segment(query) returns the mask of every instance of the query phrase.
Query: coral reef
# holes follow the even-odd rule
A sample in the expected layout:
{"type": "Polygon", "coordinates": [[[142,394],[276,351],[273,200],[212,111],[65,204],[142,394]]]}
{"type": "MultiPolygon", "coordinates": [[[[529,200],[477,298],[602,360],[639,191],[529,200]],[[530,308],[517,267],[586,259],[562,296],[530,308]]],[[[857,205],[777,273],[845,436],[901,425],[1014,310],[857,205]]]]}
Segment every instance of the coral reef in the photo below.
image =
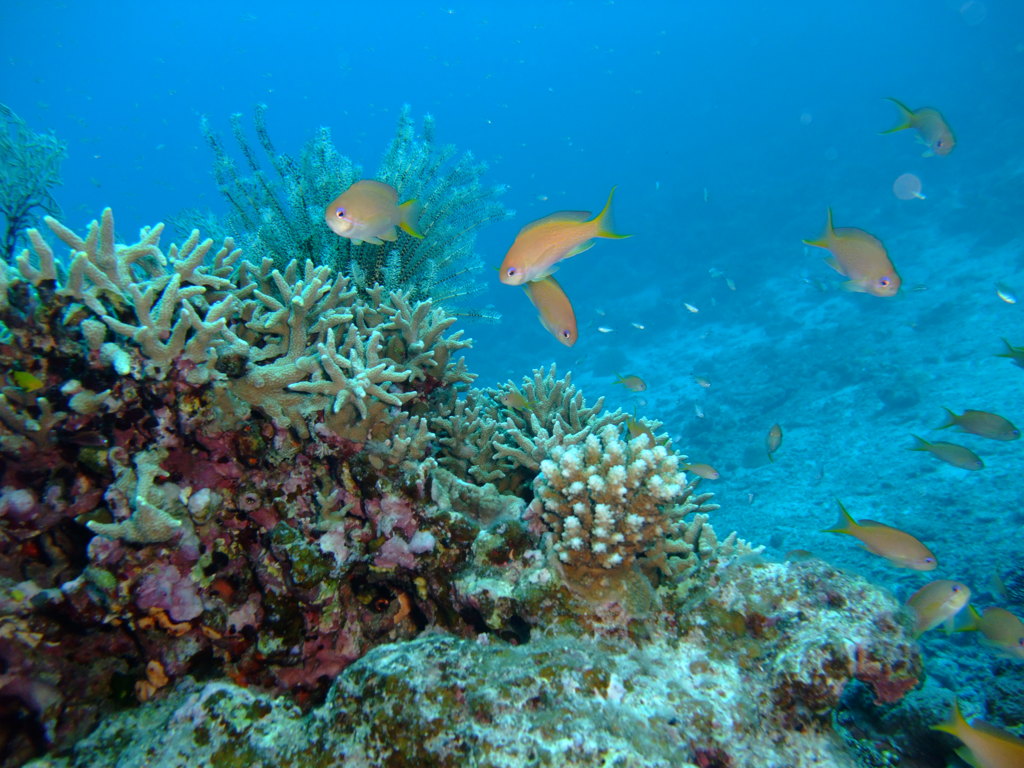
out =
{"type": "Polygon", "coordinates": [[[855,763],[829,725],[829,711],[848,679],[863,676],[880,687],[912,685],[920,670],[909,634],[890,630],[900,607],[861,580],[843,576],[818,561],[794,567],[746,560],[717,571],[719,581],[689,613],[696,618],[674,628],[669,616],[653,616],[653,636],[641,645],[619,638],[559,634],[538,637],[523,645],[428,632],[410,641],[379,646],[341,672],[323,703],[304,716],[284,698],[273,698],[228,684],[186,682],[153,707],[110,718],[65,758],[39,760],[32,767],[128,766],[152,763],[269,766],[281,765],[504,766],[772,766],[853,768],[855,763]],[[863,660],[891,660],[868,671],[863,660]]]}
{"type": "MultiPolygon", "coordinates": [[[[258,144],[270,166],[267,170],[260,163],[258,150],[247,140],[240,114],[232,115],[232,132],[251,175],[245,176],[228,152],[223,141],[203,119],[202,130],[215,155],[214,173],[220,190],[231,207],[227,220],[215,226],[220,233],[243,232],[242,245],[253,260],[269,258],[281,269],[291,259],[329,266],[349,277],[354,290],[364,292],[379,284],[387,293],[401,292],[414,301],[429,299],[452,314],[495,319],[493,312],[468,306],[465,300],[483,290],[474,277],[482,268],[482,259],[474,252],[476,233],[484,226],[513,214],[498,201],[505,188],[484,186],[481,181],[487,167],[467,152],[458,157],[455,148],[436,143],[433,117],[425,117],[418,132],[407,105],[401,110],[395,135],[374,178],[396,187],[401,200],[418,199],[423,208],[418,221],[425,238],[419,240],[402,233],[393,245],[355,245],[322,225],[324,205],[361,178],[364,171],[335,148],[329,128],[324,127],[305,145],[298,160],[276,150],[266,127],[266,104],[256,106],[254,125],[258,144]]],[[[209,231],[211,216],[191,216],[188,225],[201,224],[209,231]]]]}
{"type": "Polygon", "coordinates": [[[894,702],[916,683],[920,669],[908,619],[890,597],[819,562],[766,564],[755,547],[731,534],[720,541],[708,520],[716,506],[654,423],[603,412],[551,368],[496,390],[478,390],[458,353],[468,345],[444,309],[379,285],[360,289],[328,264],[249,262],[228,238],[219,249],[193,231],[182,244],[161,248],[162,225],[143,229],[136,244],[117,244],[109,209],[81,237],[50,217],[44,224],[71,252],[63,259],[36,229],[15,262],[0,264],[0,362],[8,373],[0,399],[0,757],[14,765],[48,751],[41,764],[133,764],[124,739],[142,739],[147,760],[224,764],[343,764],[347,758],[372,764],[505,765],[506,756],[533,756],[542,764],[591,765],[598,755],[622,755],[623,764],[722,766],[800,762],[803,754],[847,764],[828,719],[845,684],[855,677],[871,687],[878,702],[894,702]],[[659,713],[653,738],[641,726],[644,701],[659,713]],[[584,738],[569,727],[577,720],[592,732],[584,738]],[[305,735],[278,739],[278,726],[305,735]]]}
{"type": "Polygon", "coordinates": [[[31,227],[37,226],[39,213],[59,215],[60,209],[50,191],[60,184],[60,165],[66,154],[66,147],[53,134],[33,132],[7,105],[0,104],[0,157],[4,160],[0,174],[0,214],[5,218],[0,245],[0,257],[9,261],[19,248],[21,237],[31,227]]]}

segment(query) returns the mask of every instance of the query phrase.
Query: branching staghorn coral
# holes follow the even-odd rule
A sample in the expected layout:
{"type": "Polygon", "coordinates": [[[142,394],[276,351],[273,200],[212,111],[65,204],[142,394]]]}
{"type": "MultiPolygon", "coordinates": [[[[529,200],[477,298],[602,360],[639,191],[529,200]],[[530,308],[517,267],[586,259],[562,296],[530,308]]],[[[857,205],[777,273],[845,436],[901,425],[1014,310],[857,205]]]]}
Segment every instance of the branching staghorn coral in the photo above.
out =
{"type": "Polygon", "coordinates": [[[35,133],[6,105],[0,104],[0,157],[3,161],[0,167],[0,212],[5,220],[3,234],[0,244],[0,256],[9,261],[18,248],[20,239],[29,228],[38,225],[38,211],[59,216],[60,209],[50,191],[60,184],[60,164],[66,156],[66,146],[50,133],[35,133]]]}
{"type": "Polygon", "coordinates": [[[232,208],[222,228],[224,232],[244,232],[243,245],[252,258],[271,258],[280,269],[291,259],[312,260],[315,265],[330,265],[350,278],[356,290],[365,293],[378,284],[388,292],[404,292],[414,301],[430,300],[454,314],[493,318],[490,312],[465,308],[462,300],[483,290],[473,277],[481,268],[481,261],[474,251],[476,234],[481,227],[512,215],[498,200],[503,187],[484,187],[480,181],[487,168],[468,152],[457,158],[455,148],[435,143],[433,118],[426,116],[419,135],[406,105],[400,115],[396,134],[374,178],[396,187],[401,201],[416,198],[423,204],[418,226],[425,236],[420,240],[401,232],[395,243],[357,245],[333,233],[322,221],[327,204],[364,175],[362,169],[335,149],[329,128],[324,127],[305,145],[298,161],[275,150],[266,127],[266,104],[256,107],[254,123],[258,144],[271,169],[264,169],[257,149],[247,140],[240,114],[232,115],[233,133],[249,172],[241,171],[204,118],[202,130],[215,155],[214,173],[220,189],[232,208]]]}
{"type": "MultiPolygon", "coordinates": [[[[390,420],[374,403],[400,408],[421,395],[419,388],[470,383],[463,360],[453,361],[453,353],[468,346],[459,332],[444,336],[455,320],[426,302],[412,302],[407,295],[375,289],[364,299],[329,267],[291,261],[282,273],[266,258],[258,266],[244,260],[230,238],[210,257],[214,245],[194,232],[180,248],[173,244],[166,254],[158,247],[163,225],[143,229],[138,244],[115,244],[113,215],[108,208],[83,239],[48,216],[45,223],[72,251],[67,280],[58,280],[55,254],[36,230],[29,231],[34,256],[26,249],[17,260],[17,275],[40,290],[54,283],[57,294],[94,313],[109,331],[130,344],[104,341],[106,332],[91,318],[81,322],[90,343],[119,373],[161,379],[184,360],[190,364],[185,377],[195,385],[211,382],[225,428],[247,419],[251,408],[259,409],[280,426],[308,437],[310,423],[353,407],[348,425],[375,417],[390,420]]],[[[422,427],[403,418],[416,441],[422,442],[422,427]]],[[[361,440],[367,439],[372,424],[365,424],[361,440]]]]}
{"type": "Polygon", "coordinates": [[[602,415],[603,397],[592,406],[586,405],[582,394],[571,384],[571,373],[559,379],[554,364],[549,371],[537,369],[518,386],[509,381],[502,389],[472,390],[466,398],[453,403],[450,411],[436,419],[434,428],[445,450],[440,460],[442,466],[460,477],[479,483],[494,482],[504,489],[519,492],[532,481],[543,461],[556,447],[580,444],[591,434],[608,425],[621,426],[630,418],[620,410],[602,415]]]}

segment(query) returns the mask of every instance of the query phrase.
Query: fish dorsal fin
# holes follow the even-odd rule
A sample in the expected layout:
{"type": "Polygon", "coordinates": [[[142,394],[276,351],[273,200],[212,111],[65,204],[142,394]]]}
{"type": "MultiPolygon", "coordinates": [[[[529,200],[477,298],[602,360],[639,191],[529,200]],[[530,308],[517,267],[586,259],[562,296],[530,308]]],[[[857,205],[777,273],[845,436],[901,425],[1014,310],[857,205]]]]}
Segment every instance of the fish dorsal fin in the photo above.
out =
{"type": "Polygon", "coordinates": [[[589,220],[591,215],[589,211],[560,211],[537,220],[523,227],[522,234],[532,231],[536,229],[560,223],[581,223],[589,220]]]}

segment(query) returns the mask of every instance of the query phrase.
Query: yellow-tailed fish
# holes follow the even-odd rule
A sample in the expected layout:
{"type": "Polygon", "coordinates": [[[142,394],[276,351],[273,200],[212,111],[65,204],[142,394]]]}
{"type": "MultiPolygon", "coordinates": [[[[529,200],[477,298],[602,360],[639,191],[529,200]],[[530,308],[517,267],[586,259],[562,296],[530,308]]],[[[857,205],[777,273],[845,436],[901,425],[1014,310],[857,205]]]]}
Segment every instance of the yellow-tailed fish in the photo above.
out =
{"type": "Polygon", "coordinates": [[[14,384],[21,389],[27,392],[34,392],[44,387],[44,382],[36,376],[30,373],[23,371],[15,371],[10,373],[10,377],[14,384]]]}
{"type": "Polygon", "coordinates": [[[938,580],[929,583],[918,590],[908,599],[907,604],[915,613],[915,637],[951,619],[966,606],[970,598],[970,591],[967,586],[959,582],[947,580],[938,580]]]}
{"type": "Polygon", "coordinates": [[[867,293],[880,297],[891,297],[898,293],[901,283],[901,279],[891,261],[883,244],[879,239],[859,228],[847,227],[834,228],[832,210],[828,208],[826,229],[818,240],[803,240],[805,244],[829,250],[832,255],[825,261],[835,270],[849,279],[843,286],[847,290],[867,293]]]}
{"type": "Polygon", "coordinates": [[[416,228],[421,206],[416,200],[410,200],[399,205],[396,189],[388,184],[373,180],[359,180],[329,204],[325,211],[325,221],[332,231],[358,245],[364,242],[379,245],[386,241],[394,241],[398,238],[396,227],[400,227],[411,236],[418,238],[424,237],[416,228]]]}
{"type": "Polygon", "coordinates": [[[916,435],[912,435],[917,442],[910,450],[928,452],[945,462],[962,469],[973,471],[978,471],[984,468],[984,463],[978,456],[969,449],[960,445],[943,441],[929,442],[916,435]]]}
{"type": "Polygon", "coordinates": [[[563,290],[553,277],[550,276],[523,284],[523,288],[530,300],[538,310],[541,323],[559,342],[570,347],[574,345],[578,336],[575,314],[571,303],[563,290]]]}
{"type": "Polygon", "coordinates": [[[1020,432],[1013,424],[1003,417],[993,413],[969,409],[958,415],[948,408],[944,408],[948,415],[948,421],[937,429],[943,429],[955,426],[964,432],[999,441],[1012,441],[1020,438],[1020,432]]]}
{"type": "Polygon", "coordinates": [[[1004,353],[1000,353],[994,356],[1010,358],[1016,366],[1024,368],[1024,346],[1016,347],[1010,344],[1006,339],[1001,339],[1008,350],[1004,353]]]}
{"type": "Polygon", "coordinates": [[[773,455],[781,445],[783,436],[782,427],[778,424],[774,424],[770,429],[765,439],[766,452],[770,462],[774,462],[773,455]]]}
{"type": "Polygon", "coordinates": [[[611,204],[615,190],[614,186],[604,208],[597,216],[590,218],[590,212],[580,211],[564,211],[555,213],[526,225],[520,231],[505,256],[499,271],[500,281],[508,285],[519,285],[540,279],[552,273],[559,262],[583,252],[593,246],[596,238],[621,239],[629,236],[614,232],[611,214],[611,204]]]}
{"type": "Polygon", "coordinates": [[[1024,764],[1024,741],[1008,732],[976,719],[973,724],[968,724],[962,714],[957,700],[954,700],[951,714],[945,722],[932,726],[932,729],[952,734],[964,744],[964,749],[956,751],[965,761],[976,768],[1022,768],[1024,764]]]}
{"type": "Polygon", "coordinates": [[[512,410],[521,411],[534,411],[534,403],[526,399],[522,394],[517,391],[510,391],[505,393],[498,398],[501,403],[512,410]]]}
{"type": "Polygon", "coordinates": [[[964,627],[964,631],[971,630],[977,630],[984,636],[986,643],[1015,658],[1024,660],[1024,622],[1008,610],[997,607],[988,607],[981,614],[971,605],[970,610],[972,619],[969,625],[964,627]]]}
{"type": "Polygon", "coordinates": [[[693,473],[704,479],[712,480],[716,480],[720,478],[720,473],[713,467],[705,463],[693,463],[689,464],[685,464],[681,467],[684,471],[693,473]]]}
{"type": "Polygon", "coordinates": [[[634,413],[632,417],[627,420],[627,430],[631,438],[635,438],[641,435],[646,435],[649,441],[649,445],[653,446],[657,444],[654,434],[650,427],[643,421],[638,418],[634,408],[634,413]]]}
{"type": "Polygon", "coordinates": [[[896,126],[881,133],[886,134],[909,129],[914,129],[918,131],[920,139],[928,148],[926,155],[947,155],[954,147],[956,142],[953,134],[945,120],[939,111],[933,108],[927,107],[912,110],[896,99],[888,98],[900,110],[902,122],[896,126]]]}
{"type": "Polygon", "coordinates": [[[860,540],[867,550],[884,558],[894,565],[915,570],[930,571],[937,567],[937,558],[927,547],[912,535],[893,527],[871,520],[856,521],[848,512],[842,503],[837,501],[840,511],[840,518],[833,527],[823,531],[850,535],[860,540]]]}
{"type": "Polygon", "coordinates": [[[617,377],[613,383],[618,384],[622,384],[624,387],[633,392],[641,392],[647,390],[647,385],[641,377],[634,375],[621,376],[620,374],[616,374],[617,377]]]}

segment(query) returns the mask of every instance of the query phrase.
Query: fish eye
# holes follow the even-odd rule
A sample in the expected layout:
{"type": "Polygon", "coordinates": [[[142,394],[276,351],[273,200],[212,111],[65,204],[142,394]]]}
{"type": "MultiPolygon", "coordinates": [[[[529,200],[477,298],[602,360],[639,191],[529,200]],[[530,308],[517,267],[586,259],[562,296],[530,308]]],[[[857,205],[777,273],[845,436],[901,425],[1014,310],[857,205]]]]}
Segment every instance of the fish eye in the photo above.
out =
{"type": "Polygon", "coordinates": [[[934,558],[930,557],[926,557],[923,562],[930,564],[935,562],[934,558]]]}
{"type": "Polygon", "coordinates": [[[563,338],[568,338],[572,335],[568,329],[563,329],[561,333],[562,333],[563,338]]]}
{"type": "Polygon", "coordinates": [[[891,283],[891,278],[887,277],[882,277],[879,281],[879,285],[883,287],[888,287],[891,283]]]}
{"type": "Polygon", "coordinates": [[[955,593],[959,591],[960,591],[960,587],[956,585],[954,585],[953,587],[952,585],[951,591],[955,593]]]}
{"type": "Polygon", "coordinates": [[[941,139],[936,142],[936,146],[937,148],[941,148],[942,147],[944,143],[941,139]]]}
{"type": "Polygon", "coordinates": [[[337,217],[342,218],[345,216],[345,209],[341,208],[337,208],[339,209],[336,209],[336,213],[337,217]]]}
{"type": "Polygon", "coordinates": [[[510,267],[507,271],[507,275],[509,276],[513,276],[515,275],[517,271],[515,267],[510,267]]]}

